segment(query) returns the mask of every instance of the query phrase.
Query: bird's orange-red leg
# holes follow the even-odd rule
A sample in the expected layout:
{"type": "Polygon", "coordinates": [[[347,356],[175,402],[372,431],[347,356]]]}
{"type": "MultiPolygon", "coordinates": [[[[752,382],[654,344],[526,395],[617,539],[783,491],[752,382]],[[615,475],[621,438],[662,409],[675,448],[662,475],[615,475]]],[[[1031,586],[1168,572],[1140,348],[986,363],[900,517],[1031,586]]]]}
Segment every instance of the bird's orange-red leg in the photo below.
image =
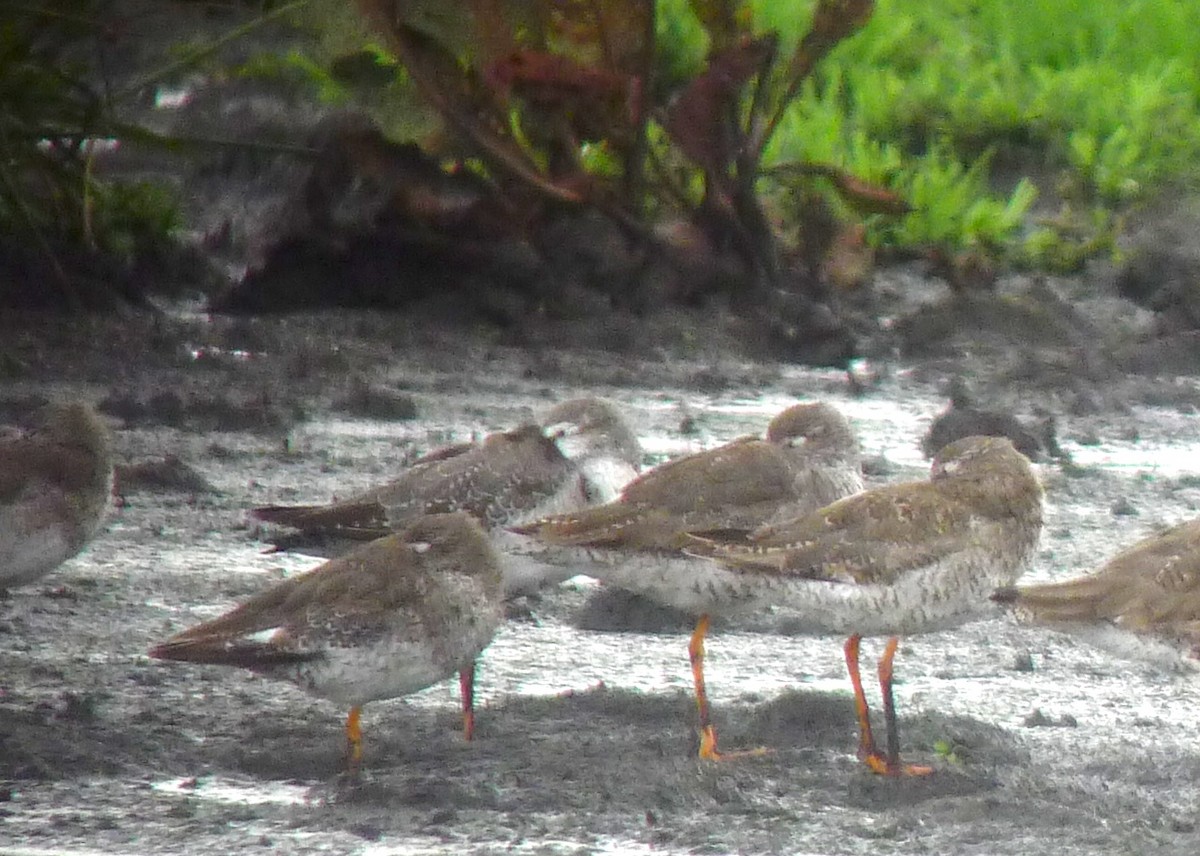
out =
{"type": "Polygon", "coordinates": [[[347,766],[352,773],[356,773],[360,766],[362,758],[362,735],[360,721],[361,717],[361,707],[355,706],[350,709],[347,719],[345,728],[347,741],[347,766]]]}
{"type": "Polygon", "coordinates": [[[709,711],[703,668],[703,662],[705,654],[704,641],[709,625],[709,615],[701,615],[690,639],[688,650],[694,685],[695,699],[697,707],[700,736],[700,757],[714,760],[720,757],[717,747],[717,739],[715,729],[710,722],[709,711]]]}
{"type": "Polygon", "coordinates": [[[859,740],[858,757],[873,770],[878,771],[876,762],[882,763],[873,738],[869,710],[862,683],[859,664],[860,656],[861,635],[855,634],[849,637],[844,646],[844,654],[855,698],[855,705],[859,726],[859,740]]]}
{"type": "Polygon", "coordinates": [[[473,739],[475,724],[473,704],[474,694],[475,665],[473,661],[470,666],[461,670],[459,674],[462,710],[463,714],[463,729],[465,740],[469,741],[473,739]]]}
{"type": "Polygon", "coordinates": [[[872,765],[873,770],[889,775],[930,775],[933,771],[932,767],[923,765],[901,764],[899,757],[899,742],[893,692],[893,663],[899,641],[898,637],[890,637],[878,665],[878,671],[887,732],[887,757],[883,759],[884,769],[878,770],[872,765]]]}
{"type": "Polygon", "coordinates": [[[763,748],[726,753],[719,752],[716,731],[710,720],[710,715],[703,669],[705,653],[704,641],[711,620],[707,614],[700,617],[690,640],[688,649],[693,678],[699,725],[700,739],[699,757],[708,760],[724,760],[747,756],[758,756],[768,752],[763,748]]]}

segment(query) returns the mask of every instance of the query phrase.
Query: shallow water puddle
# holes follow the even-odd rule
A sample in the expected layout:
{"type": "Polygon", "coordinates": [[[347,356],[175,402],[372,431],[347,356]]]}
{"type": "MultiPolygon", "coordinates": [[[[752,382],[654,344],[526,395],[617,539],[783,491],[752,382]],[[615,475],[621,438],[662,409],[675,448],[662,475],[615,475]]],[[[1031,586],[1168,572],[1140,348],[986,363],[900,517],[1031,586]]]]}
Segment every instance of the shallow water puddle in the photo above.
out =
{"type": "Polygon", "coordinates": [[[1093,466],[1116,471],[1143,471],[1148,474],[1173,477],[1200,473],[1200,443],[1179,443],[1165,444],[1137,442],[1130,444],[1116,444],[1082,445],[1065,441],[1062,445],[1076,464],[1082,466],[1093,466]]]}
{"type": "MultiPolygon", "coordinates": [[[[689,634],[597,633],[558,624],[502,628],[482,659],[477,688],[478,698],[501,702],[512,695],[549,696],[592,690],[601,686],[656,694],[675,689],[691,692],[693,685],[687,650],[689,634]]],[[[808,646],[822,644],[820,639],[788,638],[764,634],[713,631],[706,641],[705,671],[710,698],[729,700],[748,695],[765,696],[776,694],[796,684],[801,663],[809,668],[808,646]],[[722,651],[738,651],[736,659],[722,651]]],[[[456,689],[447,685],[447,694],[456,689]]]]}
{"type": "Polygon", "coordinates": [[[307,803],[312,785],[299,785],[276,781],[238,781],[222,778],[206,776],[202,777],[180,777],[152,783],[150,788],[159,793],[193,799],[210,800],[229,804],[252,805],[302,805],[307,803]]]}
{"type": "Polygon", "coordinates": [[[112,856],[108,850],[79,850],[75,848],[14,848],[6,845],[3,851],[5,856],[112,856]]]}
{"type": "MultiPolygon", "coordinates": [[[[589,836],[587,840],[574,840],[562,837],[552,837],[521,840],[494,844],[506,853],[567,854],[630,854],[671,852],[634,839],[614,837],[604,837],[596,838],[589,836]]],[[[360,851],[363,856],[400,856],[425,856],[429,854],[443,855],[453,851],[453,843],[449,844],[440,838],[424,837],[396,842],[369,845],[360,851]]]]}
{"type": "MultiPolygon", "coordinates": [[[[827,399],[848,415],[858,435],[864,455],[881,455],[902,468],[926,469],[928,463],[920,450],[920,439],[943,405],[934,398],[916,395],[900,403],[890,399],[841,397],[836,395],[789,395],[767,394],[751,399],[714,399],[685,394],[669,401],[646,395],[619,400],[649,460],[656,461],[709,449],[746,434],[761,434],[772,417],[799,400],[827,399]],[[686,404],[686,411],[705,417],[697,434],[687,436],[679,432],[681,405],[686,404]]],[[[306,423],[300,430],[305,442],[321,441],[338,444],[340,452],[354,453],[353,444],[387,443],[389,448],[401,441],[414,443],[422,449],[447,443],[480,439],[488,430],[478,423],[438,423],[439,430],[432,434],[424,421],[400,428],[395,423],[337,419],[306,423]]]]}

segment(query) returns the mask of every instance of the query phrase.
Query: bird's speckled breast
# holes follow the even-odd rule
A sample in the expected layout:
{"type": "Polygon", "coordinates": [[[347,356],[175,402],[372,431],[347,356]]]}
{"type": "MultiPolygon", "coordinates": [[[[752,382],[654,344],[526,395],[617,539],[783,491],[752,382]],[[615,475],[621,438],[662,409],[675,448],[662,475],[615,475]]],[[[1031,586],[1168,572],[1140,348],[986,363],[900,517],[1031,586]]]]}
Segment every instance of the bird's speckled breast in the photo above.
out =
{"type": "Polygon", "coordinates": [[[1011,584],[1021,575],[1037,546],[1038,530],[1021,528],[1008,539],[984,539],[950,556],[909,571],[889,585],[840,583],[792,578],[780,592],[776,603],[799,627],[815,633],[878,635],[903,635],[948,629],[993,612],[989,598],[995,588],[1011,584]],[[986,544],[1005,543],[1003,548],[986,544]]]}
{"type": "Polygon", "coordinates": [[[418,691],[448,678],[470,665],[490,643],[503,618],[500,606],[490,601],[480,589],[435,627],[426,624],[416,628],[410,623],[398,623],[394,630],[374,635],[371,639],[355,638],[354,634],[339,634],[336,639],[319,648],[322,656],[311,661],[280,667],[272,676],[289,679],[313,694],[347,705],[361,705],[370,701],[399,697],[418,691]]]}
{"type": "Polygon", "coordinates": [[[561,554],[573,556],[578,572],[590,575],[606,583],[647,597],[661,604],[695,614],[740,614],[774,603],[783,584],[778,578],[746,574],[726,567],[712,560],[664,552],[628,552],[591,548],[559,548],[561,554]]]}

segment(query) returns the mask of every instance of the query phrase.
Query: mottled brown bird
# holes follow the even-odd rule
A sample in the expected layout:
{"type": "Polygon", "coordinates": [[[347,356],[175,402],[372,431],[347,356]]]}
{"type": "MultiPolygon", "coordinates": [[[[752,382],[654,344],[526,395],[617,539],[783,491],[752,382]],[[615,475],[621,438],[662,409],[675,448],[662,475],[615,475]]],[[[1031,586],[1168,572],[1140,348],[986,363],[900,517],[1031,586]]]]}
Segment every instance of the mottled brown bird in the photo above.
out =
{"type": "MultiPolygon", "coordinates": [[[[462,510],[472,515],[494,534],[502,550],[506,542],[499,528],[552,513],[571,510],[610,499],[636,475],[641,456],[640,445],[612,403],[589,397],[563,402],[548,411],[540,426],[532,424],[488,436],[482,443],[447,447],[417,461],[394,480],[344,500],[325,505],[260,507],[250,513],[256,519],[299,529],[302,537],[277,539],[280,548],[311,548],[313,539],[324,542],[316,552],[341,552],[356,542],[386,535],[420,514],[462,510]]],[[[547,569],[521,560],[505,561],[506,588],[513,593],[544,583],[547,569]]]]}
{"type": "Polygon", "coordinates": [[[544,436],[540,427],[530,424],[510,431],[491,434],[481,443],[439,449],[408,467],[399,478],[351,497],[325,505],[269,506],[253,509],[252,516],[263,521],[285,525],[308,532],[352,533],[360,529],[375,537],[422,514],[463,510],[488,526],[543,503],[557,492],[568,463],[552,440],[544,436]]]}
{"type": "Polygon", "coordinates": [[[535,540],[530,549],[541,561],[566,565],[614,585],[700,616],[689,646],[700,724],[701,758],[720,759],[715,730],[710,721],[703,673],[704,641],[711,613],[753,608],[772,602],[768,587],[748,575],[715,585],[712,577],[716,564],[686,557],[681,548],[690,541],[689,534],[752,529],[767,521],[820,507],[862,488],[857,440],[842,413],[825,403],[806,403],[787,408],[770,422],[765,440],[745,437],[714,449],[669,461],[631,482],[616,501],[576,513],[553,516],[512,529],[535,540]]]}
{"type": "Polygon", "coordinates": [[[872,770],[884,774],[923,773],[930,769],[900,764],[892,687],[893,663],[899,636],[953,627],[984,611],[994,588],[1014,582],[1034,555],[1042,526],[1042,490],[1028,460],[1005,438],[973,436],[943,447],[933,461],[930,481],[888,485],[851,496],[795,520],[763,527],[751,535],[749,544],[723,544],[711,539],[697,539],[692,553],[715,558],[727,567],[727,587],[757,585],[770,600],[798,613],[799,622],[813,633],[849,633],[844,652],[854,691],[860,728],[859,755],[872,770]],[[863,635],[890,636],[878,668],[887,730],[887,753],[876,748],[859,670],[859,645],[863,635]]]}
{"type": "Polygon", "coordinates": [[[113,454],[111,435],[101,418],[84,403],[49,404],[42,413],[42,426],[29,432],[11,431],[0,436],[0,588],[22,585],[38,579],[81,551],[100,529],[112,496],[113,454]]]}
{"type": "Polygon", "coordinates": [[[1021,619],[1068,632],[1124,657],[1146,660],[1168,668],[1200,668],[1200,520],[1193,520],[1142,540],[1116,555],[1096,572],[1061,582],[1002,588],[996,592],[993,599],[1013,606],[1021,619]]]}
{"type": "Polygon", "coordinates": [[[397,533],[372,541],[311,571],[278,583],[222,616],[179,633],[148,652],[154,658],[198,663],[240,666],[273,678],[289,680],[312,694],[351,706],[346,725],[349,768],[356,771],[362,757],[360,719],[361,707],[368,702],[410,694],[459,673],[465,737],[471,739],[474,727],[473,698],[475,660],[490,642],[503,617],[501,572],[495,552],[482,528],[468,514],[459,513],[418,517],[397,533]]]}

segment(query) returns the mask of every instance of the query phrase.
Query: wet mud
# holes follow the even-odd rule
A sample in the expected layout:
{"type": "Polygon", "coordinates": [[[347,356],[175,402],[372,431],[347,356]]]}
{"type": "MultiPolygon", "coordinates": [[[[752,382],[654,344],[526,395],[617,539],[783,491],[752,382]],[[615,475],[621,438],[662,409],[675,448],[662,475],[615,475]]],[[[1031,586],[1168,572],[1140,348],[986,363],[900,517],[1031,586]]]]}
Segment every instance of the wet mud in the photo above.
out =
{"type": "MultiPolygon", "coordinates": [[[[901,737],[905,757],[937,768],[929,778],[894,780],[872,776],[855,759],[856,722],[839,639],[794,635],[785,614],[766,613],[716,627],[708,642],[710,691],[723,747],[768,747],[765,756],[716,764],[697,761],[685,620],[597,594],[596,584],[578,579],[519,603],[481,662],[476,740],[462,741],[455,681],[365,709],[365,764],[358,783],[342,777],[344,709],[236,669],[154,662],[145,656],[150,644],[320,560],[268,552],[244,510],[268,502],[324,501],[383,481],[414,453],[514,424],[557,400],[587,392],[618,401],[648,450],[648,463],[762,429],[770,415],[797,399],[823,398],[843,407],[860,433],[872,482],[924,477],[921,437],[944,406],[943,383],[957,371],[993,381],[1001,371],[978,354],[881,364],[867,387],[844,372],[736,361],[698,344],[691,354],[512,349],[477,331],[433,332],[410,320],[351,314],[235,322],[176,311],[170,324],[131,319],[39,328],[35,321],[6,332],[5,416],[46,395],[82,395],[104,402],[127,468],[173,456],[188,467],[187,479],[126,479],[121,506],[89,549],[37,584],[12,590],[0,602],[0,853],[809,853],[1194,854],[1200,803],[1197,678],[1115,658],[1059,634],[1021,627],[1002,614],[949,632],[904,639],[896,664],[901,737]],[[407,397],[415,408],[387,421],[337,408],[364,381],[407,397]]],[[[1032,418],[1048,412],[1071,462],[1050,458],[1037,465],[1047,491],[1047,526],[1029,579],[1053,579],[1084,571],[1157,528],[1197,514],[1195,381],[1115,375],[1090,411],[1047,371],[1023,386],[984,383],[1003,409],[1032,418]]]]}

